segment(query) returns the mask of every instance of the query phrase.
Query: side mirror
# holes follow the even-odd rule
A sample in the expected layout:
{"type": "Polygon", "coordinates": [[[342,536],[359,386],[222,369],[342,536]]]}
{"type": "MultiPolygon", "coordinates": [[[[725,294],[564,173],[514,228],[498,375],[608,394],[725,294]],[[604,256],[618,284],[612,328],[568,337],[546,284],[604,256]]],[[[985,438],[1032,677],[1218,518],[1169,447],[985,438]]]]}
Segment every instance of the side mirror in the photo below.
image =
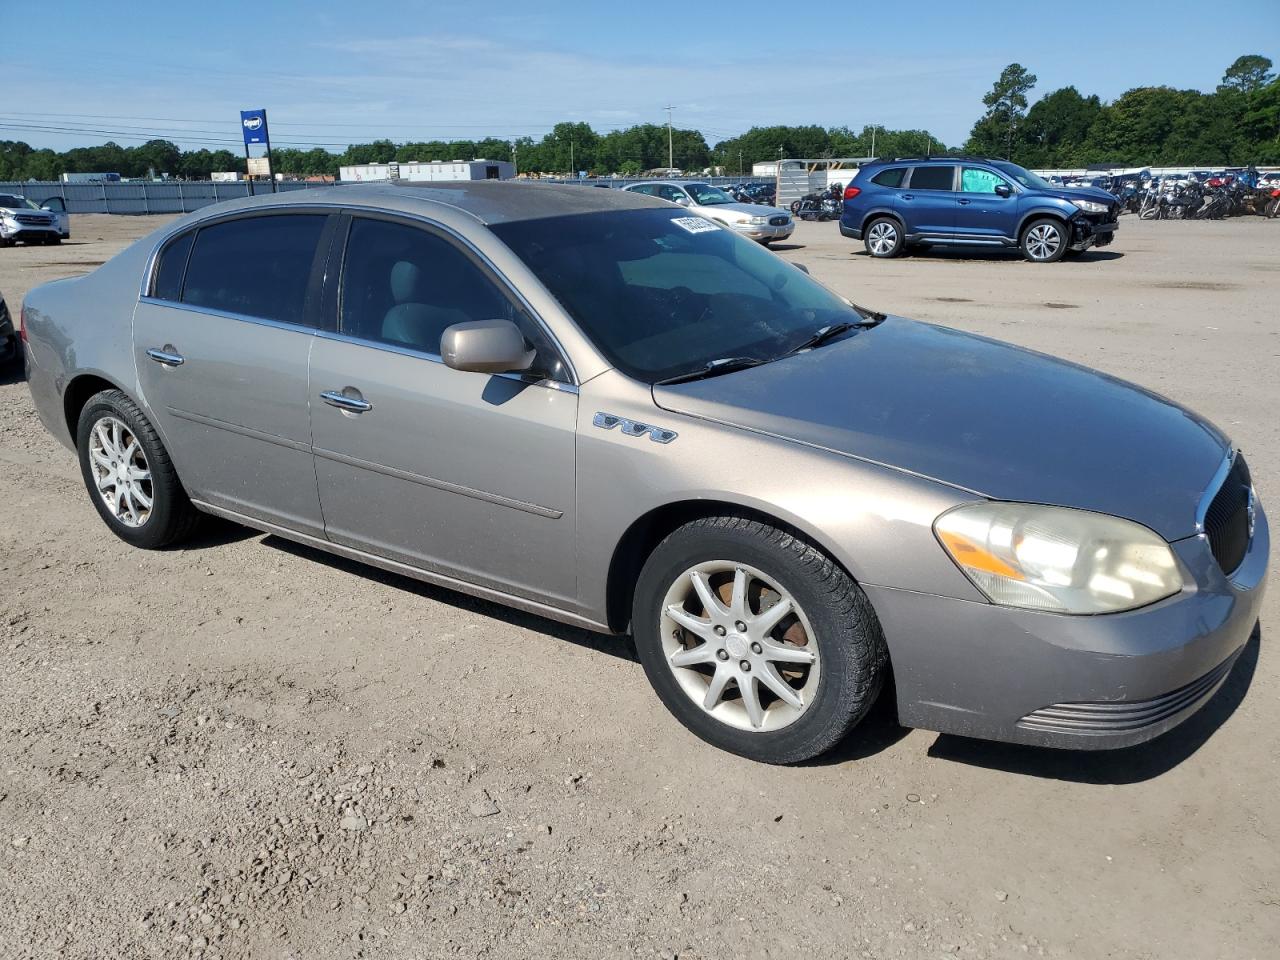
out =
{"type": "Polygon", "coordinates": [[[65,204],[61,197],[55,197],[47,200],[41,205],[41,209],[50,212],[65,212],[66,209],[65,204]]]}
{"type": "Polygon", "coordinates": [[[528,345],[517,326],[510,321],[501,319],[457,323],[446,328],[441,338],[441,355],[446,365],[456,370],[486,373],[501,373],[524,371],[532,365],[536,353],[528,345]]]}
{"type": "Polygon", "coordinates": [[[792,261],[792,265],[807,275],[810,274],[810,271],[806,264],[792,261]]]}
{"type": "Polygon", "coordinates": [[[1012,195],[1012,189],[1008,184],[1000,183],[995,185],[994,190],[995,194],[1006,199],[1012,195]]]}
{"type": "Polygon", "coordinates": [[[690,206],[691,202],[687,195],[680,194],[682,195],[677,196],[674,202],[680,205],[685,207],[690,206]]]}

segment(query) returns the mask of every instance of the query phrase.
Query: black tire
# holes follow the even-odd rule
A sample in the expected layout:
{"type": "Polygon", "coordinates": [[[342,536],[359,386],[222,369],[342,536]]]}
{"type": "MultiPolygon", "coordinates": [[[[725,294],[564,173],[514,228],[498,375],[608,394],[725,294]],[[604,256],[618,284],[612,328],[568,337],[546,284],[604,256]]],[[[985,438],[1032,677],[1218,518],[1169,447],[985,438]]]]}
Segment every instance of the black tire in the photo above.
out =
{"type": "Polygon", "coordinates": [[[144,549],[161,549],[181,542],[193,533],[201,516],[191,503],[179,480],[168,454],[151,424],[135,403],[120,390],[107,390],[92,396],[81,412],[77,427],[77,446],[83,479],[91,501],[108,527],[117,537],[134,546],[144,549]],[[149,468],[152,503],[149,515],[138,525],[132,527],[116,517],[98,489],[90,459],[90,438],[96,424],[107,416],[120,420],[137,440],[149,468]]]}
{"type": "Polygon", "coordinates": [[[885,259],[894,257],[900,254],[904,246],[904,233],[901,223],[892,217],[876,217],[866,224],[863,231],[864,247],[872,257],[885,259]]]}
{"type": "Polygon", "coordinates": [[[789,209],[793,216],[798,216],[802,206],[802,202],[799,200],[791,202],[789,209]]]}
{"type": "Polygon", "coordinates": [[[648,558],[637,583],[632,614],[633,637],[646,674],[662,702],[679,721],[707,743],[745,757],[770,764],[791,764],[811,759],[835,747],[864,716],[881,691],[889,659],[879,622],[865,594],[840,566],[810,542],[789,531],[741,516],[717,516],[689,522],[666,537],[648,558]],[[817,690],[799,715],[779,729],[763,731],[741,729],[712,716],[681,687],[664,651],[662,613],[667,591],[694,565],[722,559],[756,568],[789,592],[808,618],[820,660],[817,690]]]}
{"type": "Polygon", "coordinates": [[[1069,229],[1062,221],[1047,217],[1034,220],[1024,228],[1020,241],[1020,249],[1025,259],[1037,263],[1052,263],[1060,261],[1066,254],[1070,242],[1069,229]],[[1052,251],[1047,253],[1040,252],[1048,249],[1052,243],[1052,251]],[[1057,238],[1051,241],[1047,238],[1051,235],[1057,238]]]}

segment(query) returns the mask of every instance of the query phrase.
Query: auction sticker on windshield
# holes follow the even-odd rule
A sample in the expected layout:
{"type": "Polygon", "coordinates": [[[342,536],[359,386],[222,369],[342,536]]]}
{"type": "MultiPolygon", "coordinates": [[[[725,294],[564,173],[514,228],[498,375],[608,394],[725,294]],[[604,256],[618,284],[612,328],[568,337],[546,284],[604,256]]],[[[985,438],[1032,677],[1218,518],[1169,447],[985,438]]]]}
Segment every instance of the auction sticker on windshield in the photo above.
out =
{"type": "Polygon", "coordinates": [[[720,228],[716,224],[702,217],[679,217],[673,218],[673,222],[692,234],[696,234],[718,230],[720,228]]]}

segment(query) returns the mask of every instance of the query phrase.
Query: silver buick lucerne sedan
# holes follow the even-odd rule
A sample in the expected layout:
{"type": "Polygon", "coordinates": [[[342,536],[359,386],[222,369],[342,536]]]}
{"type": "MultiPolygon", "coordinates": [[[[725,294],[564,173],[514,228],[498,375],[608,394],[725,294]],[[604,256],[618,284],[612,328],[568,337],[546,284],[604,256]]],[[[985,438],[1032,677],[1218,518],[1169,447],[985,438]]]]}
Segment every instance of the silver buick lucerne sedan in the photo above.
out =
{"type": "Polygon", "coordinates": [[[763,762],[797,762],[833,747],[863,718],[891,670],[902,724],[1008,741],[1077,748],[1117,747],[1151,738],[1189,716],[1219,688],[1256,625],[1270,538],[1244,457],[1216,427],[1169,400],[1092,371],[998,342],[857,307],[758,245],[689,211],[638,193],[485,181],[429,186],[374,184],[221,203],[173,223],[86,276],[36,288],[22,309],[30,390],[46,427],[77,452],[90,498],[112,532],[140,548],[178,543],[206,512],[400,573],[591,629],[631,634],[650,681],[669,710],[703,740],[763,762]]]}

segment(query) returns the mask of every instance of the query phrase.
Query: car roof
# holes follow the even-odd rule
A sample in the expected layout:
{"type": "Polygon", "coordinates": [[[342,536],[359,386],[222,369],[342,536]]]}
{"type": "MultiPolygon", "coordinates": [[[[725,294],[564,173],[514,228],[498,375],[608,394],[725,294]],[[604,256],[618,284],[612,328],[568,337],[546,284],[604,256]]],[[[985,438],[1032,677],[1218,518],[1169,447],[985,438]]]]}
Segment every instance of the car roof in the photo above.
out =
{"type": "Polygon", "coordinates": [[[389,209],[409,213],[426,214],[443,206],[462,212],[487,225],[570,215],[668,206],[664,201],[627,191],[592,189],[586,186],[545,184],[534,181],[505,181],[493,180],[426,183],[394,180],[354,184],[262,195],[216,205],[218,213],[244,208],[316,204],[389,209]]]}

